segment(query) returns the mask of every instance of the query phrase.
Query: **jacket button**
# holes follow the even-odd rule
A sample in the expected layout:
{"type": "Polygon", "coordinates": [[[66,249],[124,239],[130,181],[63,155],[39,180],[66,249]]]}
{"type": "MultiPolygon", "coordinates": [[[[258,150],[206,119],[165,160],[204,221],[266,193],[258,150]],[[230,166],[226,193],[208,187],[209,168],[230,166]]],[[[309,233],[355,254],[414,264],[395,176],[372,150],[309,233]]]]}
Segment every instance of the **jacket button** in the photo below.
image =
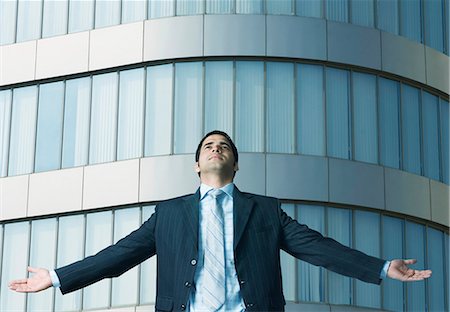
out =
{"type": "Polygon", "coordinates": [[[241,284],[239,285],[242,285],[246,283],[246,281],[245,280],[241,280],[239,283],[241,284]]]}
{"type": "Polygon", "coordinates": [[[196,259],[192,259],[191,261],[191,265],[194,266],[197,264],[197,263],[196,259]]]}
{"type": "Polygon", "coordinates": [[[191,287],[192,284],[190,282],[186,281],[184,285],[186,286],[184,287],[191,287]]]}
{"type": "Polygon", "coordinates": [[[247,308],[251,308],[255,306],[255,304],[253,303],[248,303],[247,306],[247,308]]]}
{"type": "Polygon", "coordinates": [[[184,304],[183,303],[180,307],[183,312],[186,308],[186,305],[184,304]]]}

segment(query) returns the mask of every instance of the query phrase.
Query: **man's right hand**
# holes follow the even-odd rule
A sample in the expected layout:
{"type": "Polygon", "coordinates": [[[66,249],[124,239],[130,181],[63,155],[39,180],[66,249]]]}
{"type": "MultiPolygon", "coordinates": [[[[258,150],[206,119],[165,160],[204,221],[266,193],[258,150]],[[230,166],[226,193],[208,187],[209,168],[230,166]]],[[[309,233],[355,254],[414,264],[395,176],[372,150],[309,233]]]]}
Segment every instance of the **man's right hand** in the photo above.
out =
{"type": "Polygon", "coordinates": [[[17,292],[38,292],[46,289],[52,286],[51,278],[48,270],[43,268],[38,268],[28,267],[27,270],[31,273],[35,273],[31,277],[24,279],[14,280],[9,283],[9,288],[17,292]]]}

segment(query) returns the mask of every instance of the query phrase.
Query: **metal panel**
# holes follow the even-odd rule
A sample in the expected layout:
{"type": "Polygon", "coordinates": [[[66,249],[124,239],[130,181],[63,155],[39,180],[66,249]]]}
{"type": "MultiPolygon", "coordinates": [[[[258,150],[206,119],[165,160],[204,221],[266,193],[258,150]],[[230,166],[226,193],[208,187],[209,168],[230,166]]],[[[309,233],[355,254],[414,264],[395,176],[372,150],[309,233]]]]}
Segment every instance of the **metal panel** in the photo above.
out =
{"type": "Polygon", "coordinates": [[[30,41],[11,45],[0,46],[0,85],[4,85],[21,82],[30,81],[34,79],[35,75],[36,47],[36,41],[30,41]]]}
{"type": "Polygon", "coordinates": [[[450,89],[449,80],[449,58],[448,56],[433,49],[425,46],[426,64],[426,74],[427,84],[444,92],[448,94],[450,89]]]}
{"type": "Polygon", "coordinates": [[[29,175],[23,175],[17,176],[4,178],[0,179],[0,220],[3,220],[26,217],[27,211],[28,193],[29,175]]]}
{"type": "Polygon", "coordinates": [[[236,174],[235,181],[236,186],[242,191],[247,192],[264,195],[266,190],[265,189],[266,174],[265,167],[265,155],[261,153],[239,153],[239,170],[236,174]]]}
{"type": "Polygon", "coordinates": [[[450,213],[449,209],[450,187],[447,185],[434,180],[430,180],[431,200],[431,213],[432,221],[442,224],[446,226],[450,226],[450,213]]]}

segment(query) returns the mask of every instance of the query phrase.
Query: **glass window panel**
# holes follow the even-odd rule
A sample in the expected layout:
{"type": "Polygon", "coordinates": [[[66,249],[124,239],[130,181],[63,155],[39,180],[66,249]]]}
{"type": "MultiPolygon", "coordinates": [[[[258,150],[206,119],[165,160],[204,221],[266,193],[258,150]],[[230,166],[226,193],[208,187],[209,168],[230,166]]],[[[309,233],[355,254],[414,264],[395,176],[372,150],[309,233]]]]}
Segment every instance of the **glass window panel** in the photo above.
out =
{"type": "Polygon", "coordinates": [[[421,25],[421,0],[409,0],[407,1],[401,1],[400,10],[400,35],[404,36],[410,39],[418,42],[422,42],[421,25]]]}
{"type": "Polygon", "coordinates": [[[204,13],[204,5],[205,1],[203,0],[175,0],[177,1],[176,6],[176,15],[191,15],[200,14],[204,13]]]}
{"type": "MultiPolygon", "coordinates": [[[[52,269],[55,268],[56,244],[56,237],[57,225],[55,217],[49,219],[37,220],[32,222],[31,227],[30,260],[29,262],[31,267],[39,267],[52,269]]],[[[48,311],[52,310],[54,291],[45,291],[27,297],[27,305],[28,311],[48,311]]]]}
{"type": "Polygon", "coordinates": [[[77,32],[86,30],[93,29],[94,21],[94,8],[95,0],[85,0],[81,1],[71,0],[69,2],[69,33],[77,32]]]}
{"type": "Polygon", "coordinates": [[[83,165],[87,164],[88,157],[89,135],[90,110],[91,88],[91,80],[90,76],[85,78],[76,79],[66,81],[65,105],[64,118],[63,151],[62,158],[62,167],[64,168],[83,165]]]}
{"type": "Polygon", "coordinates": [[[348,22],[348,0],[324,0],[326,1],[325,5],[326,11],[326,18],[333,21],[346,22],[348,22]]]}
{"type": "MultiPolygon", "coordinates": [[[[400,219],[387,216],[383,216],[382,223],[382,258],[387,259],[400,259],[404,258],[403,246],[404,238],[404,221],[400,219]]],[[[383,308],[392,311],[404,311],[404,284],[388,278],[388,279],[383,280],[383,285],[382,289],[383,295],[383,308]]]]}
{"type": "Polygon", "coordinates": [[[121,0],[95,0],[95,28],[110,26],[120,24],[121,12],[121,0]]]}
{"type": "Polygon", "coordinates": [[[444,52],[444,4],[442,0],[434,0],[430,1],[423,1],[424,7],[424,20],[425,42],[427,45],[439,51],[444,52]]]}
{"type": "MultiPolygon", "coordinates": [[[[297,277],[298,287],[298,300],[304,301],[325,302],[325,270],[322,268],[300,260],[298,260],[298,273],[297,277]]],[[[323,206],[302,205],[298,205],[298,220],[300,224],[305,224],[310,228],[319,232],[325,235],[325,210],[323,206]]]]}
{"type": "MultiPolygon", "coordinates": [[[[61,267],[82,259],[84,255],[85,229],[85,215],[76,215],[74,216],[59,217],[58,234],[58,243],[57,262],[56,267],[61,267]]],[[[58,289],[55,293],[55,310],[63,312],[70,311],[77,311],[81,310],[81,301],[82,289],[65,295],[62,295],[58,289]]]]}
{"type": "MultiPolygon", "coordinates": [[[[135,305],[137,304],[138,282],[138,273],[139,275],[138,267],[134,267],[117,278],[112,280],[112,306],[135,305]]],[[[140,218],[141,216],[140,208],[131,208],[129,209],[124,209],[116,210],[114,214],[114,243],[115,243],[139,227],[141,222],[140,218]]]]}
{"type": "Polygon", "coordinates": [[[117,117],[118,73],[110,73],[94,76],[93,78],[92,95],[91,122],[89,156],[89,163],[93,164],[111,161],[115,160],[116,145],[117,117]]]}
{"type": "Polygon", "coordinates": [[[146,12],[147,14],[147,1],[145,0],[122,0],[122,10],[121,15],[122,15],[121,19],[121,23],[127,23],[145,20],[147,17],[146,12]]]}
{"type": "MultiPolygon", "coordinates": [[[[346,209],[328,208],[327,213],[328,236],[347,246],[351,246],[352,231],[351,216],[351,211],[346,209]]],[[[334,304],[352,304],[352,280],[348,277],[329,271],[328,274],[328,302],[334,304]]]]}
{"type": "Polygon", "coordinates": [[[38,117],[36,144],[35,171],[38,172],[60,168],[61,161],[62,130],[64,95],[64,82],[56,82],[54,83],[44,84],[40,85],[39,92],[38,117]]]}
{"type": "Polygon", "coordinates": [[[394,168],[400,168],[400,151],[399,128],[399,102],[400,94],[399,83],[388,79],[380,78],[379,83],[378,99],[379,99],[379,120],[380,162],[382,165],[394,168]]]}
{"type": "Polygon", "coordinates": [[[264,62],[258,62],[244,61],[242,62],[236,62],[236,97],[235,120],[235,139],[238,150],[242,152],[263,152],[264,128],[264,62]]]}
{"type": "Polygon", "coordinates": [[[263,10],[263,0],[236,0],[236,11],[239,15],[239,13],[244,14],[262,14],[263,10]]]}
{"type": "Polygon", "coordinates": [[[374,27],[374,1],[360,0],[353,0],[349,3],[351,3],[351,23],[358,25],[369,27],[374,27]]]}
{"type": "Polygon", "coordinates": [[[205,62],[205,69],[205,126],[204,130],[205,134],[213,130],[219,130],[224,131],[233,137],[233,71],[233,62],[205,62]]]}
{"type": "Polygon", "coordinates": [[[427,280],[428,286],[428,303],[430,311],[445,311],[445,275],[444,266],[445,255],[444,252],[444,234],[440,231],[432,228],[428,228],[427,233],[427,256],[428,254],[427,268],[432,270],[433,274],[433,278],[427,280]]]}
{"type": "Polygon", "coordinates": [[[10,44],[15,42],[16,33],[17,1],[15,0],[9,1],[0,1],[0,45],[10,44]]]}
{"type": "Polygon", "coordinates": [[[175,77],[175,106],[174,129],[174,153],[190,153],[194,152],[202,135],[202,118],[203,70],[202,63],[198,62],[190,63],[177,63],[175,66],[176,79],[175,77]]]}
{"type": "Polygon", "coordinates": [[[297,96],[297,151],[301,154],[324,156],[326,151],[325,138],[325,108],[323,84],[323,67],[315,65],[297,64],[297,84],[296,88],[297,96]]]}
{"type": "MultiPolygon", "coordinates": [[[[156,296],[156,268],[157,270],[156,261],[157,257],[156,255],[140,264],[140,300],[139,305],[154,303],[156,296]]],[[[155,210],[155,206],[143,206],[142,209],[142,223],[148,220],[155,210]]]]}
{"type": "Polygon", "coordinates": [[[69,0],[57,0],[59,1],[51,0],[44,0],[43,20],[43,24],[42,37],[47,37],[59,35],[67,33],[68,8],[69,0]]]}
{"type": "Polygon", "coordinates": [[[349,71],[331,68],[326,68],[326,98],[327,104],[326,108],[327,126],[327,150],[328,156],[347,159],[350,159],[349,138],[349,71]]]}
{"type": "Polygon", "coordinates": [[[322,16],[322,12],[323,8],[322,7],[323,3],[322,1],[312,0],[296,0],[296,15],[301,16],[314,17],[321,18],[322,16]]]}
{"type": "MultiPolygon", "coordinates": [[[[4,224],[3,258],[2,260],[1,285],[8,285],[9,281],[20,278],[21,277],[26,278],[27,274],[29,242],[29,222],[17,222],[17,223],[4,224]]],[[[26,295],[23,293],[19,293],[12,291],[7,287],[1,287],[0,292],[0,311],[25,311],[26,305],[26,295]]]]}
{"type": "Polygon", "coordinates": [[[377,164],[378,162],[378,150],[377,117],[376,94],[376,76],[368,74],[357,73],[353,73],[352,78],[353,90],[353,126],[354,148],[354,159],[357,160],[377,164]]]}
{"type": "MultiPolygon", "coordinates": [[[[295,285],[297,280],[296,279],[296,258],[290,255],[284,251],[280,251],[280,255],[281,269],[283,278],[282,281],[283,291],[285,299],[291,301],[296,301],[296,295],[295,291],[296,289],[295,285]]],[[[295,220],[295,212],[296,208],[294,204],[283,204],[282,207],[283,211],[289,216],[295,220]]]]}
{"type": "Polygon", "coordinates": [[[143,68],[129,70],[120,72],[119,107],[118,127],[117,158],[119,160],[135,158],[142,156],[143,150],[143,139],[144,105],[145,83],[145,72],[143,68]]]}
{"type": "Polygon", "coordinates": [[[377,27],[382,30],[395,34],[399,34],[399,2],[390,0],[377,0],[377,27]]]}
{"type": "MultiPolygon", "coordinates": [[[[426,265],[424,253],[425,240],[424,235],[425,233],[424,226],[410,222],[406,222],[406,232],[405,239],[406,237],[405,259],[417,259],[417,264],[409,266],[413,269],[418,269],[422,268],[426,265]]],[[[426,311],[425,296],[425,282],[419,282],[417,283],[406,283],[407,295],[407,305],[406,309],[410,311],[426,311]]]]}
{"type": "Polygon", "coordinates": [[[438,120],[439,98],[426,92],[423,92],[422,114],[423,144],[424,168],[424,174],[428,177],[437,180],[440,178],[439,171],[439,139],[438,120]]]}
{"type": "MultiPolygon", "coordinates": [[[[105,212],[101,212],[88,214],[86,221],[87,222],[86,229],[86,238],[90,238],[95,237],[95,239],[86,239],[85,252],[85,256],[89,256],[95,254],[112,243],[112,232],[113,228],[112,223],[112,211],[107,211],[105,212]]],[[[92,309],[107,308],[110,301],[110,287],[111,279],[105,279],[83,289],[83,309],[92,309]]]]}
{"type": "Polygon", "coordinates": [[[441,144],[442,174],[442,181],[447,184],[449,184],[449,157],[450,159],[449,152],[449,143],[450,139],[449,134],[449,102],[441,99],[440,102],[440,112],[441,144]]]}
{"type": "Polygon", "coordinates": [[[294,153],[294,64],[290,63],[274,63],[268,62],[267,67],[267,151],[279,153],[294,153]]]}
{"type": "MultiPolygon", "coordinates": [[[[450,258],[449,250],[450,248],[450,241],[449,236],[448,234],[444,234],[444,257],[445,255],[444,262],[444,267],[446,274],[445,276],[449,276],[450,270],[449,272],[450,258]]],[[[450,287],[449,280],[447,277],[446,282],[446,299],[447,311],[448,309],[450,304],[449,299],[450,301],[450,287]]]]}
{"type": "Polygon", "coordinates": [[[416,174],[421,174],[420,163],[420,129],[419,112],[420,90],[407,85],[402,85],[402,104],[401,108],[402,116],[402,134],[403,156],[403,169],[416,174]]]}
{"type": "Polygon", "coordinates": [[[149,10],[148,14],[149,18],[155,18],[169,16],[173,16],[175,7],[174,8],[175,2],[175,0],[151,0],[153,1],[149,1],[148,10],[149,10]]]}
{"type": "Polygon", "coordinates": [[[234,1],[232,0],[206,0],[206,13],[209,14],[228,14],[233,13],[233,5],[234,1]]]}
{"type": "MultiPolygon", "coordinates": [[[[355,210],[354,215],[354,248],[374,257],[380,257],[380,215],[377,213],[355,210]]],[[[366,283],[355,279],[355,304],[359,306],[363,306],[375,308],[381,308],[381,288],[377,285],[366,283]]]]}
{"type": "Polygon", "coordinates": [[[292,6],[292,0],[267,0],[266,4],[266,8],[267,14],[286,14],[290,15],[293,11],[292,6]]]}
{"type": "Polygon", "coordinates": [[[14,89],[13,94],[13,102],[10,141],[9,159],[8,168],[8,175],[14,175],[30,173],[33,171],[34,163],[34,159],[37,105],[37,86],[31,86],[22,88],[14,89]]]}
{"type": "Polygon", "coordinates": [[[42,0],[33,1],[25,0],[18,0],[17,28],[17,42],[19,42],[36,39],[40,38],[41,34],[42,3],[42,0]]]}
{"type": "Polygon", "coordinates": [[[168,65],[152,66],[147,68],[147,78],[145,130],[145,156],[170,154],[171,150],[172,136],[172,109],[173,87],[173,64],[166,64],[168,65]]]}
{"type": "Polygon", "coordinates": [[[0,92],[0,177],[3,177],[7,175],[8,158],[9,142],[10,131],[11,111],[11,102],[12,90],[4,90],[0,92]]]}

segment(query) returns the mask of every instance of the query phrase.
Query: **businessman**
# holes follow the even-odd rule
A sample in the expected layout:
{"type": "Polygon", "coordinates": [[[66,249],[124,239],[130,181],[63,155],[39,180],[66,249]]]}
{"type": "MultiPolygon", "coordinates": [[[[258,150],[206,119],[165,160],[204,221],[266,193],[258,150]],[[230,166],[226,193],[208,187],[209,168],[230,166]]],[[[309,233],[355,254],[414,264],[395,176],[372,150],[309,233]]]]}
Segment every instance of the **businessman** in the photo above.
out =
{"type": "Polygon", "coordinates": [[[297,258],[347,276],[354,277],[366,282],[378,284],[386,277],[404,281],[419,281],[431,276],[431,270],[415,270],[407,267],[416,261],[398,259],[387,261],[370,256],[342,245],[332,239],[327,238],[292,219],[281,210],[279,201],[273,198],[241,192],[232,182],[238,169],[238,152],[231,138],[224,132],[214,131],[207,134],[199,143],[196,153],[195,169],[202,183],[196,193],[164,201],[157,205],[155,212],[141,227],[115,244],[85,259],[52,271],[41,268],[27,268],[32,274],[29,278],[11,281],[9,287],[18,292],[37,292],[53,286],[58,287],[64,295],[105,278],[116,277],[155,254],[158,254],[157,275],[157,294],[155,307],[157,311],[283,311],[285,304],[282,289],[280,262],[280,249],[285,251],[297,258]]]}

